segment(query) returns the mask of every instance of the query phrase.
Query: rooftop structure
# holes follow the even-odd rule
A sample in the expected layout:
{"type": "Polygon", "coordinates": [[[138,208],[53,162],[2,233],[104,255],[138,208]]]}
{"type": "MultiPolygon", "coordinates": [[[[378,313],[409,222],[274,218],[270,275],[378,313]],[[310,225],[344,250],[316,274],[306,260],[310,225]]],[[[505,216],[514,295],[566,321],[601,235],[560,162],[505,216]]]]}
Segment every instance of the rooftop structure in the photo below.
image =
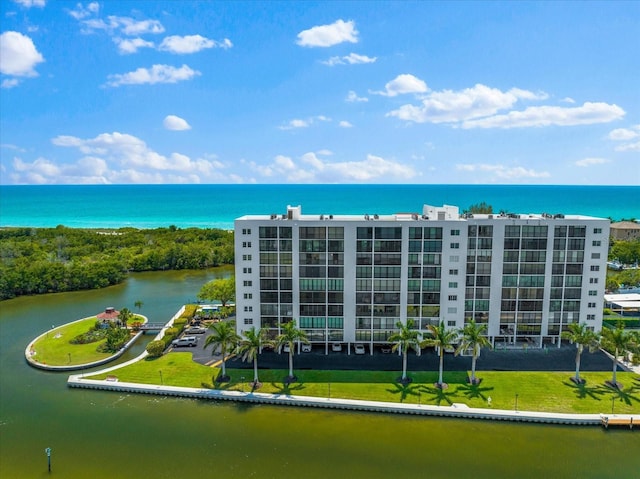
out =
{"type": "Polygon", "coordinates": [[[239,333],[254,326],[267,328],[271,336],[279,334],[282,323],[295,319],[313,343],[323,345],[327,352],[332,343],[364,343],[372,347],[386,343],[399,321],[413,320],[417,328],[426,333],[428,326],[443,321],[450,328],[460,328],[471,319],[488,324],[488,336],[493,343],[542,345],[546,343],[559,344],[561,333],[570,322],[584,322],[596,331],[601,328],[610,220],[585,216],[541,213],[513,214],[460,214],[457,206],[424,206],[421,211],[390,214],[365,213],[358,215],[342,215],[331,212],[303,216],[301,206],[288,206],[285,214],[243,216],[235,221],[236,297],[239,333]]]}

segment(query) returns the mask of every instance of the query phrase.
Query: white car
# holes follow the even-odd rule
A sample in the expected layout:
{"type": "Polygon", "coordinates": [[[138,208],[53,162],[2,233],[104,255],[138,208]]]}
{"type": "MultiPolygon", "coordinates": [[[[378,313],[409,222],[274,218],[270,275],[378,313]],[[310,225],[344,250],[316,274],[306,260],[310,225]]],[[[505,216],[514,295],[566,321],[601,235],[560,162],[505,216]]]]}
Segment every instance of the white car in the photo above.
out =
{"type": "Polygon", "coordinates": [[[354,345],[354,353],[360,355],[365,354],[365,348],[363,344],[359,343],[354,345]]]}
{"type": "Polygon", "coordinates": [[[337,343],[332,343],[332,345],[331,347],[333,352],[338,352],[342,351],[342,345],[343,344],[335,342],[337,343]]]}
{"type": "Polygon", "coordinates": [[[185,336],[183,337],[172,341],[172,346],[175,347],[193,347],[197,346],[198,340],[198,338],[194,336],[185,336]]]}

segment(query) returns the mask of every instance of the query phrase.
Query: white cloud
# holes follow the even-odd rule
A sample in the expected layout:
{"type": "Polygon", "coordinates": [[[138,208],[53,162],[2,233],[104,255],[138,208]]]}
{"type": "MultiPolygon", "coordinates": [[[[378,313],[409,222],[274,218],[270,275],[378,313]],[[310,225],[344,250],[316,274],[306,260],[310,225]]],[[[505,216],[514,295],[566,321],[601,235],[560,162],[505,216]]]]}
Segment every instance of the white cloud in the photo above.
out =
{"type": "Polygon", "coordinates": [[[335,56],[328,59],[330,60],[322,61],[321,63],[331,66],[339,65],[344,64],[362,64],[373,63],[377,61],[377,57],[370,57],[363,55],[359,55],[354,53],[348,54],[350,55],[339,57],[341,56],[335,56]]]}
{"type": "Polygon", "coordinates": [[[310,29],[300,32],[297,36],[298,39],[296,43],[301,46],[308,47],[328,47],[345,42],[358,43],[358,32],[355,28],[355,21],[349,21],[346,22],[340,19],[332,24],[328,25],[315,26],[310,29]]]}
{"type": "Polygon", "coordinates": [[[573,104],[575,104],[575,100],[573,98],[569,97],[566,97],[562,99],[561,102],[573,104]]]}
{"type": "Polygon", "coordinates": [[[158,65],[152,65],[151,69],[139,68],[135,71],[123,74],[117,74],[109,75],[107,85],[115,87],[122,85],[146,84],[167,83],[175,83],[182,81],[189,80],[201,74],[199,71],[193,70],[188,65],[183,65],[179,68],[167,65],[158,65]]]}
{"type": "Polygon", "coordinates": [[[579,160],[575,161],[575,165],[581,167],[586,167],[608,163],[610,162],[610,160],[602,158],[586,158],[579,160]]]}
{"type": "Polygon", "coordinates": [[[494,175],[497,179],[504,180],[512,180],[534,178],[546,178],[551,175],[545,171],[538,171],[531,169],[527,169],[520,166],[513,167],[497,164],[457,164],[455,170],[467,172],[486,172],[494,175]]]}
{"type": "Polygon", "coordinates": [[[4,79],[0,84],[0,88],[9,89],[17,86],[20,82],[21,81],[15,78],[13,78],[11,79],[4,79]]]}
{"type": "Polygon", "coordinates": [[[106,21],[100,18],[96,18],[84,20],[84,18],[95,12],[88,12],[85,10],[70,11],[70,15],[77,19],[83,19],[81,22],[84,28],[83,33],[90,33],[96,30],[103,30],[110,34],[117,32],[129,36],[137,36],[145,34],[159,34],[165,31],[164,27],[158,20],[136,20],[130,17],[108,16],[106,21]]]}
{"type": "Polygon", "coordinates": [[[640,141],[637,142],[624,144],[616,147],[615,146],[615,151],[623,151],[621,152],[631,151],[635,152],[636,151],[640,152],[640,141]]]}
{"type": "Polygon", "coordinates": [[[635,125],[628,128],[621,128],[612,130],[608,135],[607,138],[611,140],[618,141],[625,141],[640,137],[640,125],[635,125]]]}
{"type": "Polygon", "coordinates": [[[342,128],[350,128],[354,126],[348,121],[344,120],[339,122],[339,126],[342,128]]]}
{"type": "Polygon", "coordinates": [[[199,35],[195,35],[179,36],[176,35],[165,37],[158,49],[162,51],[166,51],[177,54],[188,54],[197,52],[206,49],[215,47],[224,48],[230,48],[232,45],[231,40],[225,39],[221,42],[217,42],[199,35]]]}
{"type": "Polygon", "coordinates": [[[368,98],[364,97],[359,97],[356,93],[355,91],[349,91],[345,101],[350,102],[369,102],[368,98]]]}
{"type": "Polygon", "coordinates": [[[124,54],[130,54],[135,53],[141,48],[153,48],[155,43],[148,41],[144,40],[140,38],[128,39],[124,39],[117,37],[113,39],[118,47],[119,53],[124,54]]]}
{"type": "Polygon", "coordinates": [[[37,50],[31,38],[15,31],[8,31],[0,34],[0,73],[7,75],[22,77],[33,77],[38,75],[34,68],[39,63],[43,62],[44,58],[37,50]]]}
{"type": "Polygon", "coordinates": [[[331,119],[323,115],[319,115],[314,117],[310,117],[306,119],[294,119],[290,121],[284,125],[277,127],[281,130],[290,130],[294,129],[307,128],[313,124],[317,122],[330,122],[331,119]]]}
{"type": "Polygon", "coordinates": [[[512,111],[506,114],[492,116],[485,118],[469,120],[462,124],[462,128],[512,128],[554,126],[569,126],[605,123],[620,119],[625,116],[625,111],[621,108],[614,104],[586,102],[579,107],[540,106],[527,108],[523,111],[512,111]]]}
{"type": "Polygon", "coordinates": [[[548,96],[543,93],[535,93],[515,88],[505,92],[477,83],[474,87],[458,91],[447,90],[430,92],[422,101],[421,105],[403,105],[399,109],[389,112],[386,116],[394,116],[402,120],[420,123],[429,122],[433,123],[456,122],[492,115],[501,110],[511,108],[519,99],[542,99],[548,96]]]}
{"type": "Polygon", "coordinates": [[[94,14],[98,13],[100,7],[99,6],[98,2],[91,2],[85,7],[80,3],[77,4],[75,10],[68,10],[69,15],[76,19],[76,20],[80,20],[94,14]]]}
{"type": "Polygon", "coordinates": [[[41,8],[45,6],[46,2],[46,0],[14,0],[14,2],[19,4],[26,8],[36,7],[40,7],[41,8]]]}
{"type": "Polygon", "coordinates": [[[396,78],[385,85],[385,91],[370,92],[377,94],[390,97],[394,97],[400,94],[417,93],[424,93],[428,91],[427,83],[411,74],[399,74],[396,78]]]}
{"type": "Polygon", "coordinates": [[[174,115],[169,115],[164,118],[163,124],[166,130],[171,130],[178,131],[187,130],[191,129],[191,127],[186,120],[174,115]]]}

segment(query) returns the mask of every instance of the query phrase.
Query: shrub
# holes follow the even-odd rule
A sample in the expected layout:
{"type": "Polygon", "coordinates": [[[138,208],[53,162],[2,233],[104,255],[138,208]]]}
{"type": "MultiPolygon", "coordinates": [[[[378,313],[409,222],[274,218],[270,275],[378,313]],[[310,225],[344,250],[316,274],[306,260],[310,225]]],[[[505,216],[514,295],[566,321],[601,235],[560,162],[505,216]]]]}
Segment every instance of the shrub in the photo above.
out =
{"type": "Polygon", "coordinates": [[[135,331],[139,331],[142,325],[142,322],[138,321],[136,321],[132,323],[131,326],[134,332],[135,331]]]}
{"type": "Polygon", "coordinates": [[[147,354],[152,357],[159,357],[162,355],[165,348],[165,344],[164,341],[158,340],[150,341],[146,347],[147,354]]]}
{"type": "Polygon", "coordinates": [[[174,320],[172,329],[176,329],[179,332],[183,330],[188,321],[186,318],[180,318],[174,320]]]}

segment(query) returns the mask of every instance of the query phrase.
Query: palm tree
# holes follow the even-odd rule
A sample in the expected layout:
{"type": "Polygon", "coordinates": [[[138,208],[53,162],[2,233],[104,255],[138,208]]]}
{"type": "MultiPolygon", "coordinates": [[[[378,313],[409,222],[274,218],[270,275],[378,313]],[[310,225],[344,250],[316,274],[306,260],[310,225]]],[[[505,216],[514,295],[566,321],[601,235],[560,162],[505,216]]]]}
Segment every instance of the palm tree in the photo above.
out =
{"type": "Polygon", "coordinates": [[[218,382],[224,382],[229,381],[230,378],[226,375],[226,357],[227,351],[233,350],[233,349],[240,339],[240,338],[235,331],[235,321],[222,321],[217,323],[213,323],[210,327],[215,332],[206,338],[204,348],[213,343],[212,355],[216,353],[218,349],[220,349],[222,360],[222,375],[217,378],[218,382]]]}
{"type": "Polygon", "coordinates": [[[258,377],[258,372],[257,359],[263,347],[268,346],[272,346],[273,342],[267,339],[267,329],[263,328],[256,330],[255,326],[250,329],[243,332],[244,339],[241,339],[238,345],[238,353],[242,355],[242,361],[253,361],[254,375],[252,386],[255,389],[259,388],[261,384],[258,377]]]}
{"type": "Polygon", "coordinates": [[[138,301],[135,301],[134,306],[140,311],[144,303],[140,300],[136,300],[138,301]]]}
{"type": "Polygon", "coordinates": [[[128,308],[124,308],[119,312],[118,317],[120,324],[124,329],[127,329],[127,324],[129,320],[133,315],[133,314],[128,308]]]}
{"type": "Polygon", "coordinates": [[[425,345],[435,346],[439,351],[439,378],[436,384],[437,387],[443,389],[448,386],[443,381],[443,365],[445,349],[453,346],[457,339],[457,330],[446,328],[444,321],[440,321],[438,326],[431,325],[427,326],[432,337],[425,340],[425,345]]]}
{"type": "Polygon", "coordinates": [[[293,375],[293,356],[295,343],[301,341],[308,345],[309,342],[306,333],[296,327],[296,321],[292,319],[292,320],[282,325],[281,329],[282,333],[276,337],[275,344],[276,348],[280,348],[283,346],[288,345],[289,349],[289,371],[288,382],[294,382],[298,379],[293,375]]]}
{"type": "Polygon", "coordinates": [[[392,350],[394,352],[401,350],[403,358],[402,363],[402,376],[399,382],[406,383],[411,382],[411,378],[407,378],[407,356],[409,349],[414,349],[414,351],[418,352],[420,348],[420,343],[418,337],[419,333],[418,330],[414,329],[414,321],[408,318],[405,325],[400,320],[396,324],[397,331],[390,335],[387,340],[388,342],[393,343],[392,350]]]}
{"type": "Polygon", "coordinates": [[[610,385],[613,387],[619,388],[622,386],[616,381],[617,359],[619,353],[624,353],[631,346],[632,340],[632,334],[624,330],[624,324],[619,323],[615,329],[604,327],[601,332],[601,345],[611,353],[613,353],[613,376],[610,385]]]}
{"type": "Polygon", "coordinates": [[[485,334],[487,330],[487,324],[481,323],[480,324],[476,323],[474,319],[472,319],[459,330],[461,337],[461,341],[455,352],[456,355],[470,349],[472,352],[472,369],[470,381],[471,384],[477,384],[480,382],[475,377],[476,363],[477,359],[480,355],[482,348],[492,346],[485,334]]]}
{"type": "Polygon", "coordinates": [[[586,323],[571,323],[567,325],[567,331],[562,331],[562,338],[570,341],[576,344],[577,349],[575,362],[576,366],[575,377],[571,379],[578,384],[586,382],[580,378],[580,365],[581,355],[585,346],[588,347],[589,352],[594,352],[598,346],[598,338],[597,334],[587,327],[586,323]]]}

